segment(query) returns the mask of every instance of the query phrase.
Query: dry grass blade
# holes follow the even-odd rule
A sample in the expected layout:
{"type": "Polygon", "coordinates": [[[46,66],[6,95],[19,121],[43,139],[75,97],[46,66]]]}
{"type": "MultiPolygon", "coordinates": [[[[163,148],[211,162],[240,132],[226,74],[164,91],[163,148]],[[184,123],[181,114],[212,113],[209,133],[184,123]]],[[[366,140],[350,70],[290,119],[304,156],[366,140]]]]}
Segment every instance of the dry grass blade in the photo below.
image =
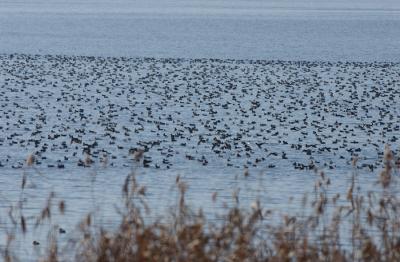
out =
{"type": "Polygon", "coordinates": [[[26,160],[26,165],[29,166],[33,166],[35,162],[35,156],[33,154],[29,154],[26,160]]]}

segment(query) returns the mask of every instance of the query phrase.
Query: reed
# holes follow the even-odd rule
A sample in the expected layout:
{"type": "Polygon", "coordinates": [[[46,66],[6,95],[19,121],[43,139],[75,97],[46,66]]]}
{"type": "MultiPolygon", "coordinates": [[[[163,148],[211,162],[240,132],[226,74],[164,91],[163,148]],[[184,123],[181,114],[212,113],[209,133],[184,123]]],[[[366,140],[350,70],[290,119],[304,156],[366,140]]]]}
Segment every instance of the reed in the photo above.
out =
{"type": "MultiPolygon", "coordinates": [[[[313,198],[304,197],[302,204],[305,212],[301,216],[289,213],[281,216],[281,221],[272,221],[273,211],[265,209],[257,198],[250,208],[239,207],[239,195],[237,190],[233,196],[235,205],[225,210],[221,218],[217,221],[210,219],[204,215],[201,209],[196,210],[187,204],[186,197],[188,186],[178,175],[175,186],[180,196],[172,213],[150,222],[146,219],[146,212],[152,209],[146,203],[146,187],[138,183],[134,171],[127,176],[121,190],[124,201],[124,207],[120,212],[120,222],[117,228],[111,229],[94,225],[94,213],[87,214],[79,225],[79,232],[67,242],[68,248],[58,246],[57,234],[53,234],[46,245],[47,249],[46,254],[36,259],[42,261],[203,261],[400,261],[400,200],[397,196],[395,188],[399,170],[399,157],[394,154],[390,147],[386,145],[384,153],[383,167],[378,176],[379,193],[374,192],[360,193],[358,181],[358,175],[356,167],[358,158],[354,158],[352,162],[353,167],[351,183],[345,196],[338,194],[327,194],[332,180],[322,171],[317,169],[313,198]]],[[[6,245],[0,249],[4,261],[18,261],[17,253],[13,252],[12,245],[18,232],[25,234],[29,230],[22,212],[16,212],[17,206],[7,215],[10,222],[6,237],[6,245]]],[[[38,217],[35,226],[52,219],[52,210],[55,193],[50,193],[45,205],[38,217]]],[[[60,213],[65,213],[67,203],[60,201],[57,206],[60,213]]],[[[144,153],[136,153],[133,157],[138,162],[144,153]]],[[[217,201],[217,193],[211,195],[213,201],[217,201]]],[[[247,169],[243,176],[252,176],[247,169]]]]}

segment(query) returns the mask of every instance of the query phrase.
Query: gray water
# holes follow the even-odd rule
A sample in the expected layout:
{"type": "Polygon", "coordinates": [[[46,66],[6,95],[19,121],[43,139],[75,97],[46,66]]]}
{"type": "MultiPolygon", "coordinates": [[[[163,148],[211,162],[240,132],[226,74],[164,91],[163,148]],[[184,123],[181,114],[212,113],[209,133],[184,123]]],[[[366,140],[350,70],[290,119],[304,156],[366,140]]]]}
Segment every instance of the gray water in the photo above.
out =
{"type": "MultiPolygon", "coordinates": [[[[312,192],[316,176],[312,167],[325,171],[332,179],[331,191],[345,194],[350,183],[351,157],[359,155],[358,172],[363,190],[376,190],[374,183],[380,170],[383,150],[386,143],[398,151],[400,116],[399,71],[400,43],[399,6],[395,1],[341,2],[281,2],[244,1],[182,2],[177,1],[157,2],[72,2],[55,1],[13,2],[0,1],[0,71],[0,125],[0,201],[3,215],[11,203],[24,200],[24,216],[37,215],[45,204],[49,192],[56,191],[56,201],[63,199],[67,202],[67,214],[61,217],[55,211],[52,222],[72,232],[81,217],[91,211],[97,212],[98,225],[115,225],[117,217],[115,206],[122,205],[121,188],[126,176],[134,170],[139,181],[148,187],[148,202],[153,208],[152,218],[165,213],[178,199],[173,189],[177,174],[189,184],[188,201],[195,207],[202,207],[209,216],[222,211],[223,203],[232,204],[232,191],[239,187],[242,207],[248,207],[259,197],[265,207],[283,212],[301,210],[300,202],[305,192],[312,192]],[[134,161],[129,151],[136,148],[145,149],[146,165],[134,161]],[[77,164],[85,158],[85,150],[95,162],[87,168],[77,164]],[[26,167],[25,160],[30,153],[36,157],[35,167],[26,167]],[[28,178],[27,186],[22,192],[21,183],[24,173],[28,178]],[[214,203],[210,196],[218,191],[218,202],[214,203]],[[108,163],[104,166],[99,160],[107,154],[108,163]],[[93,55],[97,57],[82,57],[77,55],[93,55]],[[242,176],[249,169],[249,177],[242,176]]],[[[17,241],[17,250],[25,257],[35,252],[30,245],[33,239],[45,243],[47,227],[33,230],[34,219],[28,219],[28,235],[17,241]]]]}

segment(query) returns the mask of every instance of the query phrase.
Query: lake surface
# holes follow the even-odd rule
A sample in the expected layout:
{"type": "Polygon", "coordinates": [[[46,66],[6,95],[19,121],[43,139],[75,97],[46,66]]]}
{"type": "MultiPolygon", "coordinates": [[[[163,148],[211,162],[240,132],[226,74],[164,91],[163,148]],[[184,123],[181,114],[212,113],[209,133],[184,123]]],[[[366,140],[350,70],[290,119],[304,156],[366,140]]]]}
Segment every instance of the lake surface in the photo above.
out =
{"type": "MultiPolygon", "coordinates": [[[[346,192],[350,182],[352,156],[359,155],[358,170],[363,190],[373,190],[381,164],[383,148],[386,142],[398,151],[400,124],[400,5],[395,1],[357,1],[350,3],[339,1],[297,2],[227,1],[107,2],[24,1],[14,2],[0,1],[0,124],[0,194],[2,211],[18,200],[23,200],[25,216],[36,215],[45,204],[49,192],[56,191],[56,200],[65,199],[67,203],[67,216],[54,215],[54,222],[71,232],[80,218],[88,212],[96,210],[101,225],[115,224],[115,205],[121,205],[121,187],[127,175],[133,171],[140,182],[147,186],[149,203],[154,208],[151,216],[161,214],[177,201],[177,194],[172,190],[177,174],[189,184],[188,201],[211,215],[220,212],[223,203],[232,204],[232,191],[240,186],[241,205],[248,206],[259,197],[267,208],[282,210],[300,210],[299,204],[305,192],[312,192],[316,176],[313,169],[323,170],[332,177],[332,192],[346,192]],[[137,149],[145,149],[144,161],[135,162],[132,153],[137,149]],[[35,167],[26,167],[25,160],[29,154],[35,154],[35,167]],[[21,193],[21,180],[27,174],[27,188],[21,193]],[[86,167],[82,164],[88,156],[95,162],[86,167]],[[218,191],[218,202],[214,203],[210,197],[218,191]],[[246,169],[250,174],[247,178],[243,175],[246,169]],[[290,205],[288,197],[295,197],[290,205]]],[[[17,243],[21,254],[31,254],[31,239],[45,241],[46,235],[38,229],[17,243]]],[[[30,219],[27,226],[32,227],[34,220],[30,219]]]]}
{"type": "Polygon", "coordinates": [[[242,60],[139,59],[53,56],[3,55],[1,59],[1,109],[2,133],[1,144],[2,184],[8,196],[15,190],[15,197],[19,196],[21,176],[25,172],[29,173],[30,181],[42,190],[32,189],[45,199],[44,191],[54,190],[60,193],[60,197],[67,198],[78,214],[85,212],[93,203],[84,201],[93,198],[92,174],[99,174],[95,187],[98,194],[95,198],[112,203],[120,196],[120,188],[126,176],[134,169],[152,192],[151,198],[163,208],[173,201],[175,196],[169,197],[169,191],[175,180],[176,175],[181,174],[192,186],[192,199],[200,207],[214,191],[220,191],[225,201],[230,202],[232,190],[238,185],[237,174],[242,178],[246,169],[253,175],[245,181],[250,190],[243,193],[245,198],[253,199],[258,191],[268,192],[267,203],[280,206],[290,195],[303,194],[305,188],[312,188],[315,168],[329,172],[337,176],[338,183],[347,183],[346,174],[350,173],[352,156],[359,156],[359,172],[365,175],[365,185],[375,179],[381,164],[384,145],[388,143],[396,150],[398,143],[400,109],[399,105],[400,93],[398,77],[400,64],[396,63],[373,63],[277,62],[242,60]],[[34,154],[36,170],[26,167],[25,160],[29,154],[34,154]],[[144,160],[134,161],[134,152],[143,149],[144,160]],[[95,163],[85,166],[88,157],[95,163]],[[267,184],[261,187],[260,178],[267,184]],[[41,181],[37,186],[34,177],[41,181]]]}
{"type": "Polygon", "coordinates": [[[0,53],[56,54],[141,57],[213,58],[285,60],[378,61],[400,61],[400,3],[394,0],[320,1],[243,1],[239,0],[227,1],[162,1],[158,0],[144,1],[67,1],[63,0],[49,1],[37,0],[7,1],[1,0],[0,5],[0,53]]]}

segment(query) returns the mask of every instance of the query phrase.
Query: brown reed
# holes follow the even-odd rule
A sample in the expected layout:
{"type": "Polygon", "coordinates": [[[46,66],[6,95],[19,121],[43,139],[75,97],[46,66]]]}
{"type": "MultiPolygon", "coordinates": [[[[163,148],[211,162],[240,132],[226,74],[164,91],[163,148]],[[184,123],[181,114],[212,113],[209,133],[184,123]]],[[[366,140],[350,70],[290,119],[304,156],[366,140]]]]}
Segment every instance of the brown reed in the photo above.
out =
{"type": "MultiPolygon", "coordinates": [[[[317,170],[314,198],[309,201],[306,194],[302,203],[304,214],[283,214],[280,221],[273,221],[274,212],[265,209],[257,198],[250,208],[240,208],[239,203],[239,190],[235,190],[233,196],[235,205],[225,210],[224,215],[215,221],[205,217],[201,209],[195,211],[186,202],[188,186],[179,175],[176,179],[176,188],[180,195],[173,213],[152,223],[146,219],[146,213],[151,209],[146,203],[147,187],[138,184],[134,173],[128,175],[122,188],[124,207],[120,212],[120,222],[117,228],[109,229],[93,224],[95,213],[88,213],[80,224],[78,234],[71,238],[66,249],[58,246],[57,234],[52,234],[44,256],[37,259],[43,261],[204,261],[400,261],[400,201],[394,189],[399,171],[396,164],[399,160],[388,146],[386,146],[383,161],[383,168],[379,176],[380,191],[363,194],[359,189],[357,169],[357,158],[352,159],[353,170],[347,194],[344,198],[337,194],[328,194],[331,181],[327,174],[317,170]]],[[[23,234],[30,230],[22,213],[18,220],[15,216],[15,209],[9,212],[10,228],[6,237],[6,245],[0,249],[4,261],[18,261],[17,254],[13,253],[12,244],[16,237],[16,227],[21,227],[23,234]]],[[[56,194],[51,193],[37,219],[36,225],[52,220],[52,203],[56,194]]],[[[65,213],[66,204],[63,200],[57,204],[60,213],[65,213]]],[[[213,201],[217,201],[217,192],[211,195],[213,201]]],[[[246,170],[245,177],[250,176],[246,170]]]]}

